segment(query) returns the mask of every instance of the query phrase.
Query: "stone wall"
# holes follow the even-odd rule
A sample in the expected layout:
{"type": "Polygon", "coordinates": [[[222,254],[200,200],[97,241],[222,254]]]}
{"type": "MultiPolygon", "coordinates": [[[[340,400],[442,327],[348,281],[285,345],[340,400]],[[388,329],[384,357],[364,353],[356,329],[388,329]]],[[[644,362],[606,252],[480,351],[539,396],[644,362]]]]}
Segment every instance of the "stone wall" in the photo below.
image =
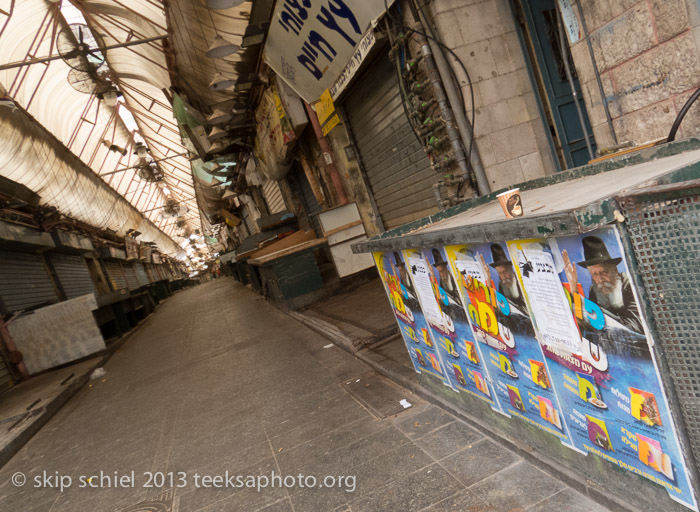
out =
{"type": "MultiPolygon", "coordinates": [[[[495,190],[552,173],[556,169],[543,123],[538,110],[534,92],[526,67],[526,58],[519,42],[516,25],[507,0],[433,0],[430,4],[431,14],[441,40],[460,57],[472,78],[475,100],[475,131],[476,141],[492,190],[495,190]]],[[[470,91],[462,71],[456,66],[456,72],[462,86],[466,104],[470,106],[470,91]]]]}
{"type": "MultiPolygon", "coordinates": [[[[678,112],[691,94],[700,84],[700,52],[698,48],[698,5],[696,0],[580,0],[582,8],[618,142],[632,141],[636,145],[666,137],[678,112]]],[[[606,121],[603,103],[595,77],[595,72],[586,41],[584,37],[572,45],[572,54],[582,85],[584,97],[599,148],[612,144],[612,137],[606,121]]],[[[689,113],[682,125],[677,138],[700,134],[700,112],[696,105],[689,113]]],[[[574,5],[574,9],[578,16],[578,6],[574,5]]]]}

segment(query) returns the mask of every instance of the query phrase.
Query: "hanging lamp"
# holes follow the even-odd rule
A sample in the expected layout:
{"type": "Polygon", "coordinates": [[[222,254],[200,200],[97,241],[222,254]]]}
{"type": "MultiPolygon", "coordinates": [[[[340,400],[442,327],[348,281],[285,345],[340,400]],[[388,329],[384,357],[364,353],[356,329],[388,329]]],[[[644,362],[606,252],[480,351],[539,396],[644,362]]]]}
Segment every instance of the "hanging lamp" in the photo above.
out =
{"type": "Polygon", "coordinates": [[[217,108],[207,117],[207,124],[220,124],[228,122],[232,117],[232,115],[222,110],[217,108]]]}
{"type": "Polygon", "coordinates": [[[223,58],[239,51],[241,47],[237,45],[228,41],[221,36],[217,34],[212,44],[207,51],[205,55],[210,58],[223,58]]]}
{"type": "Polygon", "coordinates": [[[207,0],[206,4],[209,9],[216,10],[221,10],[236,7],[242,4],[246,0],[207,0]]]}
{"type": "Polygon", "coordinates": [[[236,83],[235,79],[227,78],[220,73],[216,73],[214,79],[210,82],[209,87],[212,90],[218,91],[230,87],[236,83]]]}
{"type": "Polygon", "coordinates": [[[216,125],[212,130],[208,136],[208,139],[212,142],[225,138],[227,136],[227,132],[216,125]]]}

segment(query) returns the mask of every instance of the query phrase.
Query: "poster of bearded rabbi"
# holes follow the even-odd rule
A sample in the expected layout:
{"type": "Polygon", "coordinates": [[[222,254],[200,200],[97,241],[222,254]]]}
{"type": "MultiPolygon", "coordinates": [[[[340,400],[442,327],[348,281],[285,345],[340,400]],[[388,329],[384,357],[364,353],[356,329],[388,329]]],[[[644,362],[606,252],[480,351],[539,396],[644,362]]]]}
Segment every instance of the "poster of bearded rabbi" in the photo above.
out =
{"type": "Polygon", "coordinates": [[[656,362],[652,353],[636,292],[630,278],[621,241],[615,228],[610,227],[579,235],[550,239],[510,241],[508,247],[550,374],[574,448],[595,455],[664,486],[672,498],[694,508],[695,502],[656,362]]]}
{"type": "Polygon", "coordinates": [[[546,359],[536,338],[525,300],[504,243],[487,243],[463,245],[446,246],[445,250],[463,297],[475,338],[479,343],[494,383],[497,396],[505,413],[523,420],[557,436],[565,444],[570,444],[566,425],[563,420],[557,397],[549,379],[546,359]]]}

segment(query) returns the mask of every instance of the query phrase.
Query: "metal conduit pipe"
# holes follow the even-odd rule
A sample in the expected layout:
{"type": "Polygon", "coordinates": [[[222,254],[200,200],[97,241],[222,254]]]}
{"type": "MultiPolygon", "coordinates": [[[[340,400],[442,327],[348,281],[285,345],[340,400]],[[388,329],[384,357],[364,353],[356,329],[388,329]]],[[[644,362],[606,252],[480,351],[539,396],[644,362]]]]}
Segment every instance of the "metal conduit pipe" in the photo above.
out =
{"type": "Polygon", "coordinates": [[[423,23],[432,37],[429,41],[436,63],[439,72],[450,104],[455,115],[457,125],[464,149],[469,148],[469,158],[476,182],[479,196],[491,193],[491,188],[485,173],[484,167],[472,133],[473,129],[466,116],[463,104],[452,77],[449,65],[442,51],[434,40],[438,39],[436,32],[426,15],[421,8],[420,13],[423,23]]]}
{"type": "Polygon", "coordinates": [[[424,29],[421,22],[420,17],[415,6],[411,1],[409,4],[415,24],[419,31],[414,33],[420,46],[421,52],[426,63],[427,71],[430,82],[433,87],[440,110],[441,116],[446,126],[447,133],[461,174],[468,179],[470,178],[469,168],[459,132],[456,127],[456,123],[454,113],[447,98],[431,47],[427,39],[422,33],[424,29]]]}
{"type": "Polygon", "coordinates": [[[581,108],[569,64],[568,53],[567,55],[568,42],[563,30],[563,21],[559,9],[556,9],[557,15],[557,25],[561,56],[563,63],[566,75],[574,100],[574,102],[584,138],[589,156],[591,160],[594,158],[594,154],[581,108]]]}
{"type": "Polygon", "coordinates": [[[586,21],[581,3],[580,1],[576,2],[584,38],[586,39],[587,45],[593,66],[593,68],[599,91],[603,104],[607,122],[614,144],[617,145],[618,141],[610,112],[608,100],[603,87],[597,63],[587,27],[586,21]]]}

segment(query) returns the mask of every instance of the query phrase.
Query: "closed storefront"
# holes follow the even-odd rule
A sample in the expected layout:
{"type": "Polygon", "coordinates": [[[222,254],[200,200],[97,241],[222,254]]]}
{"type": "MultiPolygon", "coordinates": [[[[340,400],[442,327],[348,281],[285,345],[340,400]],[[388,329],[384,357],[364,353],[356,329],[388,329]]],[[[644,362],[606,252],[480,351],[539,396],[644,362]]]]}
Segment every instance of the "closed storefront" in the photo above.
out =
{"type": "Polygon", "coordinates": [[[139,283],[135,269],[133,263],[124,263],[124,271],[126,279],[128,289],[131,291],[138,289],[141,285],[139,283]]]}
{"type": "Polygon", "coordinates": [[[128,288],[128,286],[123,267],[121,263],[117,261],[105,261],[104,266],[109,280],[114,290],[116,290],[128,288]]]}
{"type": "Polygon", "coordinates": [[[67,299],[70,299],[95,292],[95,290],[89,270],[84,258],[80,255],[62,254],[57,253],[48,255],[62,287],[65,292],[67,299]]]}
{"type": "Polygon", "coordinates": [[[151,281],[149,280],[144,264],[136,261],[133,265],[139,285],[138,287],[144,286],[150,284],[151,281]]]}
{"type": "Polygon", "coordinates": [[[6,362],[0,353],[0,393],[11,387],[13,383],[13,380],[6,362]]]}
{"type": "Polygon", "coordinates": [[[152,283],[159,280],[159,278],[155,272],[154,270],[154,266],[150,263],[145,263],[144,265],[147,276],[150,283],[152,283]]]}
{"type": "Polygon", "coordinates": [[[39,305],[58,302],[59,297],[50,277],[41,255],[32,253],[0,251],[0,297],[7,312],[14,312],[31,308],[39,305]]]}
{"type": "Polygon", "coordinates": [[[317,214],[323,211],[323,207],[317,200],[312,187],[305,173],[301,164],[297,161],[295,161],[288,177],[293,190],[295,194],[301,201],[304,209],[309,218],[310,223],[317,236],[322,236],[323,234],[317,214]]]}
{"type": "Polygon", "coordinates": [[[370,187],[385,227],[392,228],[437,212],[438,208],[432,186],[438,179],[404,112],[394,66],[383,51],[361,76],[354,81],[354,85],[342,101],[370,187]]]}

